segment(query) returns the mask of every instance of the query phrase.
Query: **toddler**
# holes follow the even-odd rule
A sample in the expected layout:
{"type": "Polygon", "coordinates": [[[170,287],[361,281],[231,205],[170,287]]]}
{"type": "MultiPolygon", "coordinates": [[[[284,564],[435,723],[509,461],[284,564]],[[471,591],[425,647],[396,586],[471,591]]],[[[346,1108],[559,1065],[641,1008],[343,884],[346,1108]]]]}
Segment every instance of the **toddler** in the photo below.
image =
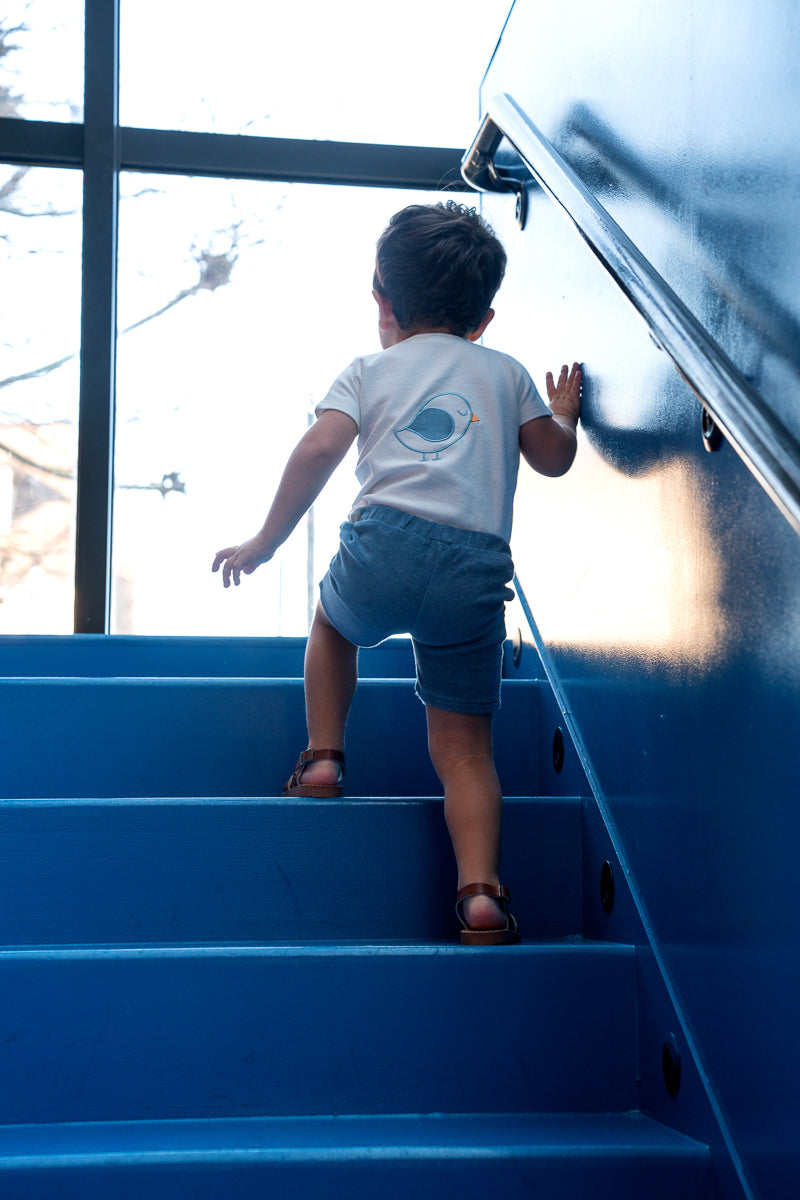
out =
{"type": "Polygon", "coordinates": [[[445,816],[458,867],[456,910],[465,944],[507,944],[519,941],[519,931],[499,876],[502,800],[492,752],[492,715],[499,707],[505,604],[514,570],[508,543],[520,454],[537,472],[556,477],[569,470],[575,456],[581,385],[579,364],[546,376],[549,408],[539,396],[526,370],[509,356],[477,344],[494,315],[491,305],[505,272],[506,255],[500,242],[475,210],[452,202],[409,206],[393,216],[378,242],[372,290],[379,310],[380,352],[353,360],[316,408],[316,421],[291,454],[265,522],[253,539],[218,551],[213,563],[227,587],[272,558],[308,509],[357,437],[359,492],[341,531],[339,550],[320,586],[320,599],[307,642],[304,672],[308,744],[282,794],[300,797],[341,796],[346,723],[357,680],[357,647],[374,646],[393,634],[410,633],[416,662],[416,692],[425,706],[431,760],[444,789],[445,816]]]}

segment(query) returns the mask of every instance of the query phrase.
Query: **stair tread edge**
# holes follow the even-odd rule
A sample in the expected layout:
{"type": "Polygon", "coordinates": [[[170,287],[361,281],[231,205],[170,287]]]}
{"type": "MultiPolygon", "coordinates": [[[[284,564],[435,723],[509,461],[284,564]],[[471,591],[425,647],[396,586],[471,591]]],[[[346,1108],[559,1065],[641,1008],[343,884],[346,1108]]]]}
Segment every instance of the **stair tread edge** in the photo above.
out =
{"type": "Polygon", "coordinates": [[[44,1166],[56,1159],[80,1160],[143,1157],[193,1158],[226,1155],[269,1157],[323,1157],[345,1153],[365,1156],[451,1153],[458,1156],[533,1154],[607,1155],[611,1153],[668,1154],[681,1157],[706,1157],[707,1145],[638,1112],[604,1113],[415,1114],[175,1119],[148,1121],[90,1122],[0,1126],[0,1168],[39,1160],[44,1166]]]}

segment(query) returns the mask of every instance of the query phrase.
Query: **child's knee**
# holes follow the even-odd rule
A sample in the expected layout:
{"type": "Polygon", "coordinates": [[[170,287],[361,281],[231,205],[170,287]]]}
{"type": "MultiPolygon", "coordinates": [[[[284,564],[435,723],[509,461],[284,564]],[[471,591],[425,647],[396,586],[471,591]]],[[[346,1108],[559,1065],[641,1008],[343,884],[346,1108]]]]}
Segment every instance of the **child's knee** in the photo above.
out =
{"type": "Polygon", "coordinates": [[[493,762],[491,734],[492,714],[464,714],[438,709],[428,706],[426,710],[428,722],[428,740],[430,756],[435,769],[440,776],[458,769],[463,765],[475,767],[478,762],[493,762]]]}

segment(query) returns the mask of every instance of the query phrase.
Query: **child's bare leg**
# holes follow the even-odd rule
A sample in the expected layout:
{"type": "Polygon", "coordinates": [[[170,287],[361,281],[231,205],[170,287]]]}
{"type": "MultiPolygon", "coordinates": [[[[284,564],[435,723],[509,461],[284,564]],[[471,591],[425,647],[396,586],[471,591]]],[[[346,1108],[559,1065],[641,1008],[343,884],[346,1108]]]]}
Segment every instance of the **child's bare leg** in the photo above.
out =
{"type": "MultiPolygon", "coordinates": [[[[445,793],[445,816],[458,866],[458,888],[474,883],[498,884],[498,877],[502,818],[502,797],[493,757],[491,734],[491,714],[462,714],[426,706],[430,756],[445,793]]],[[[473,930],[503,927],[505,918],[499,905],[489,897],[475,895],[465,901],[461,912],[473,930]]]]}
{"type": "MultiPolygon", "coordinates": [[[[344,751],[346,722],[357,682],[357,647],[346,640],[331,624],[318,603],[307,643],[304,668],[306,715],[309,747],[316,749],[335,749],[344,751]]],[[[334,784],[338,781],[339,769],[337,762],[323,760],[307,764],[303,772],[303,778],[307,783],[334,784]]]]}

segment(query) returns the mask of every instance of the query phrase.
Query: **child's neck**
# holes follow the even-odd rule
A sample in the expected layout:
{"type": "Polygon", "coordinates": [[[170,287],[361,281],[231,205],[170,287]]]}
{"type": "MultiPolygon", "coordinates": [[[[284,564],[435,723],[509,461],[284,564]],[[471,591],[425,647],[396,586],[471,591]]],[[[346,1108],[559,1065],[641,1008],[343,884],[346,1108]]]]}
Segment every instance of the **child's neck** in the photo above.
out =
{"type": "Polygon", "coordinates": [[[453,333],[451,329],[444,327],[417,327],[408,330],[404,330],[397,327],[394,332],[393,341],[389,344],[396,344],[409,339],[415,336],[427,334],[445,334],[451,336],[462,336],[453,333]]]}

